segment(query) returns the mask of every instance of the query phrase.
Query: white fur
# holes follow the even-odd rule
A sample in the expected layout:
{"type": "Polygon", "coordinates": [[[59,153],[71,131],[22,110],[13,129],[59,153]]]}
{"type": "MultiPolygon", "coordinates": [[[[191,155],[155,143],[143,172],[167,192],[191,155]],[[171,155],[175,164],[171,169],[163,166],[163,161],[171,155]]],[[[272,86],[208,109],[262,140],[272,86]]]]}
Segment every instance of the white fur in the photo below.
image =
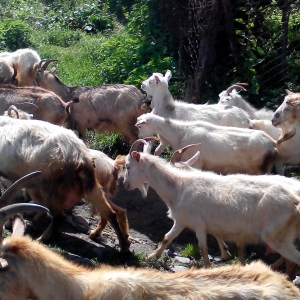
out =
{"type": "Polygon", "coordinates": [[[10,66],[16,69],[17,74],[16,78],[18,82],[18,86],[29,86],[36,85],[35,82],[36,73],[38,65],[41,60],[37,52],[31,49],[26,48],[24,49],[19,49],[13,52],[4,52],[0,53],[0,58],[6,60],[10,66]]]}
{"type": "MultiPolygon", "coordinates": [[[[168,88],[168,83],[171,77],[171,71],[168,70],[164,76],[159,73],[153,73],[153,75],[146,80],[142,82],[141,88],[150,96],[152,96],[152,101],[151,105],[152,109],[152,113],[166,118],[170,118],[179,120],[192,121],[198,120],[205,121],[218,125],[240,127],[245,128],[249,128],[249,119],[247,113],[240,109],[232,106],[221,106],[216,104],[212,105],[198,105],[174,100],[168,88]]],[[[163,140],[157,150],[157,155],[160,155],[165,148],[168,141],[163,140]]]]}
{"type": "Polygon", "coordinates": [[[229,93],[228,94],[226,90],[219,94],[219,100],[218,104],[225,105],[235,106],[247,112],[250,118],[251,119],[266,120],[270,120],[274,112],[271,110],[264,108],[258,110],[250,104],[238,93],[236,89],[234,89],[229,93]]]}
{"type": "Polygon", "coordinates": [[[276,142],[262,131],[256,131],[245,128],[235,128],[215,125],[207,122],[199,121],[188,122],[171,119],[167,119],[151,113],[147,113],[137,118],[137,125],[139,128],[139,138],[144,138],[158,133],[162,139],[167,140],[174,151],[191,144],[201,143],[201,144],[186,151],[183,155],[183,159],[188,159],[194,155],[197,151],[201,151],[199,157],[193,166],[200,169],[213,171],[224,174],[236,173],[259,174],[264,174],[269,172],[277,155],[276,142]]]}
{"type": "Polygon", "coordinates": [[[244,248],[246,244],[265,243],[284,257],[298,264],[300,263],[300,254],[294,246],[294,239],[300,237],[299,227],[300,223],[300,208],[299,185],[298,181],[280,176],[266,175],[245,175],[241,174],[222,176],[211,172],[183,170],[176,168],[158,157],[133,151],[126,158],[126,166],[124,180],[124,187],[130,190],[138,188],[146,181],[153,188],[167,205],[169,209],[169,216],[175,221],[172,229],[166,234],[162,243],[159,247],[150,257],[160,256],[164,250],[185,227],[195,230],[204,261],[206,267],[210,266],[207,248],[206,234],[210,234],[224,240],[236,242],[240,261],[244,261],[244,248]]]}

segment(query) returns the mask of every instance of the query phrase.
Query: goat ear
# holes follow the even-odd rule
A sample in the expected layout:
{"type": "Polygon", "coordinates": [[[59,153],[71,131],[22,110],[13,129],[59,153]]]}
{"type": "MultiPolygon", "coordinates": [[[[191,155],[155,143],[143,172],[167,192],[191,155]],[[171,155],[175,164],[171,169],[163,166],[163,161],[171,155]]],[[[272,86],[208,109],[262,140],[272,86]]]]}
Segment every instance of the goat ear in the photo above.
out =
{"type": "Polygon", "coordinates": [[[172,74],[170,70],[167,70],[167,71],[164,77],[167,79],[168,82],[172,77],[172,74]]]}
{"type": "Polygon", "coordinates": [[[138,121],[135,125],[136,127],[140,127],[140,125],[145,124],[146,124],[146,120],[142,120],[138,121]]]}
{"type": "Polygon", "coordinates": [[[139,162],[140,158],[140,153],[136,151],[133,151],[131,154],[132,157],[136,159],[137,162],[139,162]]]}
{"type": "Polygon", "coordinates": [[[161,82],[158,76],[156,75],[154,76],[155,80],[155,83],[158,84],[161,82]]]}
{"type": "Polygon", "coordinates": [[[0,270],[6,269],[8,267],[8,263],[5,259],[1,258],[0,259],[0,270]]]}
{"type": "Polygon", "coordinates": [[[56,71],[56,67],[54,65],[49,72],[50,73],[54,75],[55,75],[56,71]]]}
{"type": "Polygon", "coordinates": [[[290,95],[295,94],[293,92],[287,89],[285,89],[285,90],[288,95],[290,95]]]}

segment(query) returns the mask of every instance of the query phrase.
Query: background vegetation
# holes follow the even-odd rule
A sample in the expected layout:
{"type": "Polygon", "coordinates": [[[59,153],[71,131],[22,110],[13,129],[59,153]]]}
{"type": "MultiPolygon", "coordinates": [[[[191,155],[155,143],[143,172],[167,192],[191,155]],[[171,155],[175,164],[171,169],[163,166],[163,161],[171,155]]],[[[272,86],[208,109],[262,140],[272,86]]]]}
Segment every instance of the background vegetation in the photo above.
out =
{"type": "MultiPolygon", "coordinates": [[[[219,93],[231,84],[239,81],[249,83],[248,92],[243,94],[251,103],[258,107],[267,106],[273,109],[281,103],[285,93],[284,89],[288,88],[294,91],[300,91],[300,0],[261,0],[257,1],[203,0],[105,0],[101,1],[69,0],[1,0],[0,25],[0,51],[12,51],[19,48],[30,47],[36,49],[42,58],[57,58],[57,74],[67,85],[100,85],[106,83],[120,83],[133,84],[139,87],[142,81],[154,72],[164,72],[168,69],[172,70],[173,77],[170,83],[170,89],[175,98],[198,103],[216,102],[219,93]]],[[[117,135],[103,137],[106,141],[119,139],[117,135]]],[[[92,135],[93,147],[104,148],[100,145],[102,137],[96,144],[92,135]]],[[[112,146],[109,151],[114,154],[115,150],[112,146]]]]}

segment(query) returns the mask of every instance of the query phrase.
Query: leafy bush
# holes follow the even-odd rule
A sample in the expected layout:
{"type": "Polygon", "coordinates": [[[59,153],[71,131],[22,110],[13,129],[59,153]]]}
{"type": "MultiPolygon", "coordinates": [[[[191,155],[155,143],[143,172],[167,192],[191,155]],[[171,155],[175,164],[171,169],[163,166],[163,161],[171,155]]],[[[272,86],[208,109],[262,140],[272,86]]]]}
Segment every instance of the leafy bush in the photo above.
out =
{"type": "Polygon", "coordinates": [[[0,25],[0,41],[2,45],[3,46],[0,48],[5,48],[9,50],[14,51],[20,48],[25,48],[33,46],[33,44],[31,38],[31,33],[32,31],[30,27],[24,22],[20,20],[8,19],[4,19],[0,25]]]}

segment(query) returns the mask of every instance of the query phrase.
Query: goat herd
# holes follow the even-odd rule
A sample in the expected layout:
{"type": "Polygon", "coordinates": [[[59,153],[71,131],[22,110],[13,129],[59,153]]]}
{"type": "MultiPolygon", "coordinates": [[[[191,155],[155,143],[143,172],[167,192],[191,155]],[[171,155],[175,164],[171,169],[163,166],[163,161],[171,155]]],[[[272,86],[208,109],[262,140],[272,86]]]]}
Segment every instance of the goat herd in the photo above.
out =
{"type": "Polygon", "coordinates": [[[168,88],[171,72],[165,74],[155,73],[142,83],[141,87],[151,99],[146,98],[135,86],[120,84],[93,87],[79,86],[71,87],[64,84],[55,74],[56,69],[46,70],[51,60],[41,60],[36,50],[20,49],[14,52],[0,53],[0,123],[0,175],[13,183],[3,195],[0,202],[0,232],[7,220],[14,216],[12,236],[0,241],[0,300],[21,300],[68,299],[72,300],[133,299],[300,299],[300,291],[287,277],[260,262],[245,265],[244,251],[247,244],[265,244],[267,251],[278,252],[282,256],[272,265],[273,269],[285,266],[289,279],[294,279],[300,263],[299,241],[300,237],[300,185],[298,180],[284,177],[284,164],[300,164],[299,112],[300,94],[289,92],[282,105],[274,112],[264,109],[258,111],[240,96],[239,90],[245,90],[243,83],[235,84],[219,95],[219,104],[197,105],[174,100],[168,88]],[[91,269],[71,263],[40,243],[24,236],[24,222],[18,212],[37,211],[36,219],[50,211],[52,223],[38,240],[48,241],[65,209],[71,208],[83,198],[91,205],[93,212],[102,216],[98,226],[90,234],[91,238],[99,237],[108,221],[116,232],[122,252],[129,252],[130,242],[126,211],[109,200],[116,190],[119,176],[124,165],[124,187],[129,190],[140,188],[143,197],[147,197],[147,187],[151,186],[167,205],[174,224],[158,248],[148,258],[159,257],[163,251],[185,227],[195,231],[206,269],[190,269],[179,273],[168,273],[145,269],[117,268],[106,266],[91,269]],[[99,151],[89,149],[86,145],[85,129],[120,132],[125,141],[133,143],[128,156],[118,156],[114,161],[99,151]],[[217,239],[223,261],[231,258],[225,241],[235,242],[241,264],[210,269],[206,237],[208,233],[217,239]],[[18,188],[24,188],[29,196],[36,204],[11,204],[18,188]],[[169,163],[158,157],[169,144],[175,152],[169,163]],[[148,153],[153,140],[160,140],[154,156],[148,153]],[[270,175],[273,164],[280,175],[270,175]],[[77,129],[80,138],[74,133],[71,129],[77,129]]]}

